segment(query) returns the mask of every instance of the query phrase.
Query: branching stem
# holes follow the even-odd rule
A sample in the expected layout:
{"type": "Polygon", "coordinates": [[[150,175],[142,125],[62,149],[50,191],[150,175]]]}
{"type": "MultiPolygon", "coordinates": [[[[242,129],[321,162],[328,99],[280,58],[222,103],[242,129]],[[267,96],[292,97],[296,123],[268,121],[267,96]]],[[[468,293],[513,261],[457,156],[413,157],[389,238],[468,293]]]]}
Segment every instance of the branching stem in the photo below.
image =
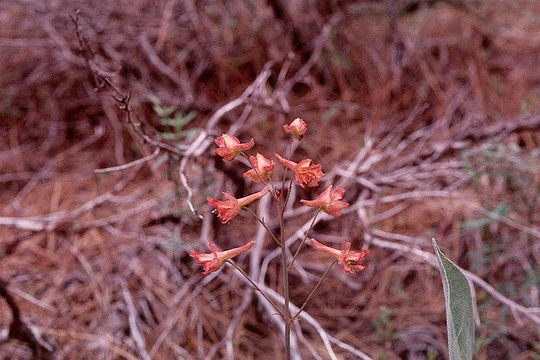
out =
{"type": "Polygon", "coordinates": [[[295,260],[299,254],[300,251],[304,243],[307,238],[309,233],[314,225],[317,217],[322,209],[323,208],[319,208],[314,217],[310,225],[310,226],[304,236],[304,237],[296,251],[289,265],[289,271],[291,267],[292,267],[295,260]]]}
{"type": "Polygon", "coordinates": [[[285,319],[285,317],[283,313],[279,308],[253,280],[237,265],[231,260],[224,261],[232,266],[241,273],[256,290],[270,303],[279,314],[281,317],[285,319]]]}
{"type": "Polygon", "coordinates": [[[241,208],[245,210],[246,210],[252,214],[266,230],[271,236],[274,241],[279,245],[277,246],[281,246],[281,243],[274,233],[271,231],[265,223],[263,219],[262,219],[252,210],[246,206],[245,206],[241,208]]]}
{"type": "Polygon", "coordinates": [[[290,320],[291,323],[297,318],[306,306],[324,279],[333,267],[337,262],[339,260],[335,259],[333,261],[326,270],[313,289],[306,299],[301,307],[295,315],[290,320]]]}

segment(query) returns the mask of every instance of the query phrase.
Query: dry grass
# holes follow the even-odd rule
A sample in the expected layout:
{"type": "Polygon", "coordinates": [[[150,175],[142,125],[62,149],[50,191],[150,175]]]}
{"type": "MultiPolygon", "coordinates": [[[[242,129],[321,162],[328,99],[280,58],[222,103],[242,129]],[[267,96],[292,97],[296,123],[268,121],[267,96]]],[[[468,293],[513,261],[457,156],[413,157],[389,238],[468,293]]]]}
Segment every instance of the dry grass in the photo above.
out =
{"type": "MultiPolygon", "coordinates": [[[[359,359],[357,349],[374,359],[446,359],[445,317],[441,281],[430,257],[430,238],[435,236],[447,255],[472,274],[478,306],[477,359],[534,359],[539,350],[538,296],[540,161],[540,75],[537,68],[540,55],[540,4],[532,0],[477,2],[402,1],[398,2],[344,1],[314,7],[304,0],[280,13],[270,6],[278,1],[136,1],[124,2],[46,1],[37,5],[23,1],[0,3],[0,278],[6,280],[25,321],[57,359],[221,359],[280,359],[283,349],[277,318],[230,268],[204,278],[187,254],[191,248],[204,249],[208,236],[225,249],[258,238],[258,247],[237,261],[268,287],[281,290],[279,266],[271,239],[247,216],[221,226],[205,203],[206,196],[217,196],[222,188],[238,196],[253,191],[241,176],[245,167],[220,163],[213,153],[212,139],[224,131],[256,139],[258,152],[283,151],[287,141],[280,126],[300,115],[310,124],[308,136],[294,152],[294,158],[311,157],[323,165],[327,182],[345,187],[349,208],[341,219],[319,219],[313,236],[338,247],[343,238],[371,249],[367,270],[353,277],[335,268],[305,311],[313,320],[302,319],[294,332],[302,358],[359,359]],[[154,99],[161,108],[176,106],[171,118],[196,111],[195,119],[171,136],[175,129],[160,122],[154,99]],[[130,93],[131,124],[112,96],[130,93]],[[88,41],[81,50],[71,15],[79,8],[82,34],[88,41]],[[119,171],[98,173],[93,170],[125,164],[147,156],[152,159],[119,171]],[[117,87],[117,93],[105,84],[100,89],[88,69],[117,87]],[[151,137],[151,142],[142,143],[141,134],[151,137]],[[326,335],[332,351],[323,343],[326,335]]],[[[326,259],[307,248],[292,273],[292,302],[300,305],[326,266],[326,259]]],[[[297,246],[296,229],[309,226],[311,213],[297,204],[286,212],[292,251],[297,246]]],[[[34,358],[26,343],[7,338],[0,345],[3,358],[34,358]]],[[[13,316],[9,308],[0,300],[0,336],[5,335],[13,316]]],[[[263,215],[274,212],[272,202],[262,201],[252,208],[263,215]]],[[[314,198],[320,190],[298,190],[294,198],[314,198]]]]}

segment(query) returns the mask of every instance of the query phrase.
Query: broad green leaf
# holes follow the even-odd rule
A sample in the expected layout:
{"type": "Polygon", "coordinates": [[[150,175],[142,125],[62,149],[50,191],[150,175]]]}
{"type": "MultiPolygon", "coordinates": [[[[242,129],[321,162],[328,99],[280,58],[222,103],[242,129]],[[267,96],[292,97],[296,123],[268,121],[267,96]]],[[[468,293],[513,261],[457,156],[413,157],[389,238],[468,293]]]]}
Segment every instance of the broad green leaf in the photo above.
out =
{"type": "Polygon", "coordinates": [[[470,285],[466,277],[461,270],[444,255],[440,250],[434,238],[433,240],[433,246],[439,262],[443,285],[446,309],[449,355],[449,360],[471,360],[474,349],[475,340],[474,335],[475,330],[474,325],[473,302],[470,285]]]}

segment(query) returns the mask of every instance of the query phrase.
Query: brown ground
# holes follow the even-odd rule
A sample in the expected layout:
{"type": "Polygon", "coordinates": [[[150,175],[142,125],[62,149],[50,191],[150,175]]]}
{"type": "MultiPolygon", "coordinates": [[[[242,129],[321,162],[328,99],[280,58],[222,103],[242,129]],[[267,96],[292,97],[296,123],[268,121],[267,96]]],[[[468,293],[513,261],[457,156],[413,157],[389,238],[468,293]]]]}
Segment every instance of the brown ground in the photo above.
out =
{"type": "MultiPolygon", "coordinates": [[[[540,2],[534,0],[454,1],[366,1],[298,2],[280,9],[281,1],[64,1],[29,2],[18,0],[0,2],[0,278],[7,282],[7,293],[21,312],[22,326],[7,336],[13,313],[6,301],[0,301],[0,358],[5,359],[32,359],[32,343],[44,357],[59,359],[281,359],[284,347],[275,317],[230,268],[204,278],[187,253],[194,248],[205,251],[208,237],[226,249],[256,238],[262,246],[236,261],[281,293],[279,263],[272,240],[262,237],[255,221],[243,213],[229,225],[220,224],[205,201],[207,196],[217,197],[223,189],[239,197],[258,189],[241,178],[246,166],[237,163],[223,164],[214,154],[213,138],[227,131],[244,140],[255,137],[257,151],[286,153],[287,139],[280,126],[299,116],[309,123],[309,132],[292,157],[297,160],[311,156],[327,174],[321,188],[333,183],[346,188],[345,200],[352,204],[340,219],[323,218],[315,227],[311,236],[340,248],[344,237],[356,248],[371,248],[366,270],[352,277],[335,267],[306,311],[315,322],[300,321],[295,329],[299,352],[304,359],[331,359],[320,334],[330,337],[330,346],[337,359],[357,359],[359,350],[374,359],[447,359],[445,312],[440,276],[433,266],[431,237],[435,237],[448,256],[471,273],[478,305],[477,359],[539,359],[538,263],[540,256],[540,114],[540,2]],[[147,156],[152,159],[118,171],[98,173],[94,170],[128,163],[147,156]],[[72,18],[77,7],[80,11],[79,38],[72,18]],[[208,141],[189,147],[199,135],[208,141]],[[165,121],[178,119],[176,128],[165,121]]],[[[300,305],[329,261],[307,246],[291,276],[292,302],[300,305]]],[[[316,197],[322,189],[298,190],[286,215],[291,236],[314,215],[296,201],[316,197]]],[[[276,227],[273,204],[268,200],[250,206],[276,227]]]]}

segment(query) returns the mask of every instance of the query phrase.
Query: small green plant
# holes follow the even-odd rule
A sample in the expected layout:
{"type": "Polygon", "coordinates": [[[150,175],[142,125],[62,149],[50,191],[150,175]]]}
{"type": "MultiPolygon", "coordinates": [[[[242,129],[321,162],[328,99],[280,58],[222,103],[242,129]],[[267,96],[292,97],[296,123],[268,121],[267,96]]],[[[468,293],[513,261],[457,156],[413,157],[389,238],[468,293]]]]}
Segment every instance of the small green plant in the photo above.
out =
{"type": "Polygon", "coordinates": [[[392,310],[386,306],[381,306],[379,315],[374,319],[373,318],[372,323],[378,335],[379,342],[384,342],[390,340],[394,337],[395,330],[395,326],[392,321],[391,318],[393,314],[392,310]]]}
{"type": "Polygon", "coordinates": [[[162,126],[170,128],[172,130],[162,132],[161,135],[164,139],[173,141],[188,142],[192,140],[197,135],[197,129],[184,129],[184,127],[190,123],[196,117],[197,113],[196,111],[191,111],[185,115],[180,111],[178,111],[176,106],[164,106],[156,96],[151,95],[149,99],[152,104],[152,107],[155,113],[160,117],[159,121],[162,126]]]}

